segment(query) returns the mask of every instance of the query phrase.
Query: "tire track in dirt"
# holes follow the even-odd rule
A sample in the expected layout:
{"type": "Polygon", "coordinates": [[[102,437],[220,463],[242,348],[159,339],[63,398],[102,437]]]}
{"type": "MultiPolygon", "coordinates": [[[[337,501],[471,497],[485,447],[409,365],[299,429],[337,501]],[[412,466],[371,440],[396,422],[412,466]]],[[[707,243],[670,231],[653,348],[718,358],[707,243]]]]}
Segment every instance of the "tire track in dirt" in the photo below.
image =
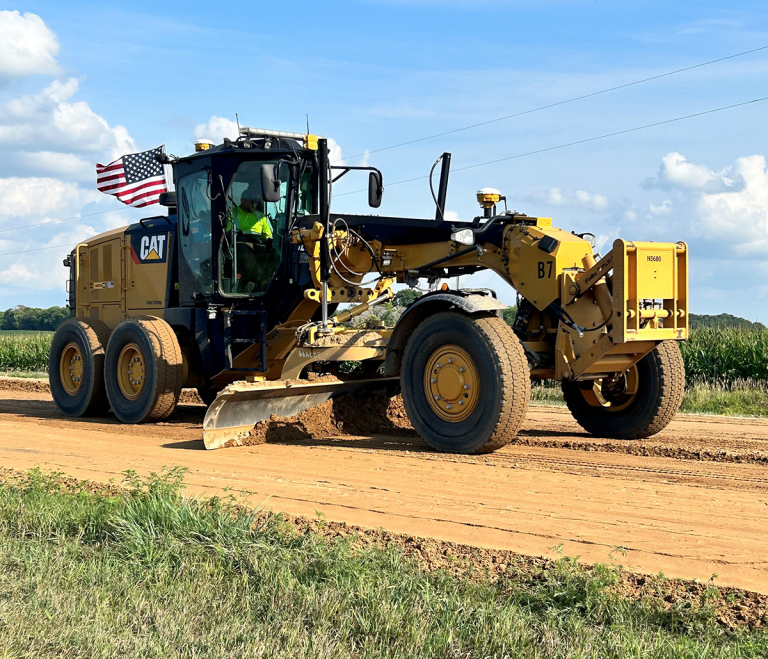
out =
{"type": "MultiPolygon", "coordinates": [[[[581,555],[586,562],[607,561],[617,546],[627,552],[620,562],[636,571],[707,580],[716,571],[722,583],[768,592],[768,571],[762,543],[768,523],[768,474],[765,465],[635,455],[599,448],[608,440],[591,440],[562,410],[532,408],[521,437],[596,443],[588,449],[529,445],[522,441],[485,456],[457,456],[432,452],[419,437],[342,436],[316,438],[303,431],[291,441],[269,441],[265,444],[207,452],[202,450],[201,431],[204,406],[183,404],[165,423],[126,427],[111,418],[73,419],[60,416],[46,392],[0,390],[0,465],[25,470],[37,463],[82,478],[105,481],[132,467],[141,473],[176,464],[187,467],[190,492],[212,496],[226,490],[252,492],[252,501],[292,514],[312,517],[318,509],[330,520],[401,533],[535,555],[552,555],[550,548],[562,544],[567,555],[581,555]]],[[[677,435],[681,445],[716,449],[721,438],[758,446],[768,434],[768,424],[693,420],[683,417],[672,424],[658,443],[669,447],[677,435]]]]}

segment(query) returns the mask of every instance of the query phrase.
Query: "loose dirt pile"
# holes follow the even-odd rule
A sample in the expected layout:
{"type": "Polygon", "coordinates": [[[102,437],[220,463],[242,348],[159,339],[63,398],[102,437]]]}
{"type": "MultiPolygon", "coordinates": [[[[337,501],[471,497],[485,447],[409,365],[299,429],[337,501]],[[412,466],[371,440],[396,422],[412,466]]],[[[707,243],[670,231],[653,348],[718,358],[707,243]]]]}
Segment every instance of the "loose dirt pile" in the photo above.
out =
{"type": "Polygon", "coordinates": [[[365,436],[376,435],[385,435],[401,437],[419,437],[411,426],[403,405],[402,397],[386,391],[374,391],[341,395],[292,417],[279,417],[272,415],[270,419],[259,422],[247,438],[243,440],[243,445],[258,445],[269,441],[288,442],[351,435],[365,436]]]}
{"type": "MultiPolygon", "coordinates": [[[[49,380],[20,378],[0,378],[0,390],[11,391],[21,391],[51,394],[49,380]]],[[[179,404],[204,404],[198,394],[196,389],[183,389],[180,396],[179,404]]]]}
{"type": "Polygon", "coordinates": [[[21,378],[0,378],[0,390],[21,391],[44,393],[50,393],[50,388],[48,380],[31,379],[21,378]]]}

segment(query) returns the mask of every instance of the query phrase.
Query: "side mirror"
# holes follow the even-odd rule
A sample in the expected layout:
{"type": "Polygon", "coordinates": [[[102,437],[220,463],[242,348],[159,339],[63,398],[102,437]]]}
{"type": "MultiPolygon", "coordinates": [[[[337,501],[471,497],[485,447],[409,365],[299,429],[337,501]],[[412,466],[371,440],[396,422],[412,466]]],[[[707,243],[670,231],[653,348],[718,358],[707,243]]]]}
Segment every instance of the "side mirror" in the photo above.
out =
{"type": "Polygon", "coordinates": [[[373,208],[379,208],[381,204],[384,190],[382,176],[380,172],[376,171],[371,171],[369,174],[368,199],[369,206],[373,208]]]}
{"type": "Polygon", "coordinates": [[[264,201],[274,203],[280,201],[280,186],[281,182],[276,173],[276,165],[267,163],[261,166],[261,175],[262,193],[264,201]]]}

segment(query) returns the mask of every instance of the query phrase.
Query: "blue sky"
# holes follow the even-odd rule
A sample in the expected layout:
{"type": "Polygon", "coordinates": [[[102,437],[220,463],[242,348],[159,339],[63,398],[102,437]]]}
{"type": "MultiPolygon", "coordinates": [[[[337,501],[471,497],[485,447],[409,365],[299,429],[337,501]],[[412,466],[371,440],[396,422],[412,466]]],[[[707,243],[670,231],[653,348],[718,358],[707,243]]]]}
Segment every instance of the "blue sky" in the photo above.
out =
{"type": "MultiPolygon", "coordinates": [[[[165,143],[171,153],[187,153],[196,137],[219,138],[231,130],[236,111],[243,125],[302,131],[308,113],[313,131],[333,138],[347,162],[368,162],[384,170],[386,191],[381,213],[430,217],[434,212],[426,182],[386,185],[426,174],[439,153],[451,150],[456,168],[768,96],[768,50],[620,91],[350,161],[350,156],[506,115],[768,44],[768,13],[764,3],[555,1],[352,1],[257,3],[135,2],[128,5],[31,2],[8,7],[0,16],[0,282],[0,307],[63,304],[64,248],[19,253],[53,245],[67,245],[142,216],[95,191],[93,167],[134,148],[145,149],[165,143]],[[78,216],[75,220],[19,231],[5,229],[78,216]]],[[[608,139],[456,173],[450,183],[448,207],[460,220],[476,215],[475,190],[487,186],[498,187],[517,211],[552,217],[562,229],[596,232],[604,249],[617,237],[644,240],[686,240],[691,244],[691,310],[702,313],[727,312],[768,321],[768,186],[766,102],[608,139]]],[[[346,180],[335,191],[335,210],[366,212],[364,194],[342,195],[360,188],[360,181],[346,180]]],[[[503,300],[513,302],[514,292],[491,275],[479,275],[473,283],[496,286],[503,300]]]]}

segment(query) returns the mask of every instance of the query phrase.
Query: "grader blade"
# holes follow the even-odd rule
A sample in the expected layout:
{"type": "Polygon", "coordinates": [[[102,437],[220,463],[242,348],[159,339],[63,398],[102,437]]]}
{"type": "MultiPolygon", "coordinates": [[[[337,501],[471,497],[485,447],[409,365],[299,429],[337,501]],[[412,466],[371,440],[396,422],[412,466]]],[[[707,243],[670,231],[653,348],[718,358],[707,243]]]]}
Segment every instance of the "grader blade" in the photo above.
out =
{"type": "Polygon", "coordinates": [[[390,377],[364,380],[339,381],[299,384],[278,381],[273,384],[239,382],[228,386],[219,394],[209,408],[204,419],[203,436],[205,447],[210,450],[232,445],[242,445],[243,441],[258,422],[268,419],[273,415],[280,417],[290,417],[321,404],[335,396],[356,391],[376,389],[398,384],[400,378],[390,377]]]}

